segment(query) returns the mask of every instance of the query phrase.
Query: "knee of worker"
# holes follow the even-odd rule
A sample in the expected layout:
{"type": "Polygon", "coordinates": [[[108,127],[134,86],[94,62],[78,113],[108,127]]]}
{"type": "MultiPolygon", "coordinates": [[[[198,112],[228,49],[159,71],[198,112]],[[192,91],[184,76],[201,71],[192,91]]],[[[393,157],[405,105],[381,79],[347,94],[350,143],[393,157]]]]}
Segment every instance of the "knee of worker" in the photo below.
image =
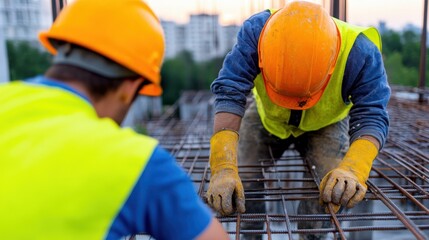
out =
{"type": "Polygon", "coordinates": [[[259,114],[258,114],[256,105],[254,102],[250,104],[250,105],[246,110],[241,122],[241,124],[240,134],[242,134],[242,130],[241,129],[245,129],[249,128],[258,127],[262,125],[262,123],[259,114]]]}
{"type": "MultiPolygon", "coordinates": [[[[261,234],[249,234],[251,235],[247,234],[249,235],[242,235],[240,238],[240,239],[245,240],[262,240],[263,238],[261,234]]],[[[251,227],[253,228],[244,228],[242,229],[247,229],[249,230],[254,229],[256,228],[251,227]]],[[[262,227],[261,228],[257,228],[255,229],[259,229],[257,230],[264,228],[262,227]]]]}
{"type": "Polygon", "coordinates": [[[255,111],[251,111],[247,110],[241,122],[241,124],[239,132],[240,140],[254,141],[258,141],[264,133],[264,128],[259,116],[257,112],[255,111]]]}
{"type": "Polygon", "coordinates": [[[254,168],[249,168],[248,171],[244,171],[240,173],[245,194],[245,200],[246,213],[265,213],[265,194],[266,188],[264,181],[264,177],[261,171],[254,168]]]}
{"type": "Polygon", "coordinates": [[[309,132],[305,134],[308,139],[308,144],[312,146],[321,146],[337,152],[342,152],[346,151],[349,145],[349,136],[348,131],[349,129],[348,118],[320,129],[315,131],[309,132]]]}
{"type": "MultiPolygon", "coordinates": [[[[303,200],[299,202],[298,211],[298,215],[310,215],[325,214],[325,208],[319,204],[318,200],[303,200]]],[[[316,219],[314,220],[306,220],[298,221],[297,224],[298,229],[302,230],[309,229],[316,229],[331,228],[332,224],[329,218],[323,220],[316,219]]],[[[305,233],[305,231],[300,234],[299,239],[313,240],[318,239],[327,239],[327,233],[305,233]]],[[[340,210],[338,213],[341,213],[341,208],[340,210]]]]}
{"type": "Polygon", "coordinates": [[[348,126],[348,122],[344,122],[344,120],[334,124],[333,124],[317,131],[307,133],[303,136],[307,138],[304,156],[303,156],[315,169],[318,174],[324,175],[330,170],[336,167],[343,158],[347,151],[349,147],[349,138],[347,129],[344,125],[348,126]]]}
{"type": "MultiPolygon", "coordinates": [[[[301,222],[298,223],[298,229],[311,229],[330,228],[328,227],[330,226],[325,223],[330,223],[325,221],[320,221],[315,223],[311,222],[310,223],[301,221],[301,222]],[[326,226],[323,225],[328,225],[326,226]]],[[[331,238],[327,238],[328,233],[300,233],[299,236],[299,240],[318,240],[333,239],[331,238]]]]}
{"type": "MultiPolygon", "coordinates": [[[[263,195],[249,194],[246,195],[246,200],[245,204],[246,208],[246,212],[244,213],[252,213],[265,214],[266,212],[266,203],[263,195]]],[[[253,224],[257,225],[256,223],[253,224]]]]}
{"type": "Polygon", "coordinates": [[[298,205],[297,213],[300,214],[316,214],[325,213],[324,206],[320,205],[318,197],[317,198],[311,199],[301,200],[298,205]]]}
{"type": "Polygon", "coordinates": [[[261,124],[257,126],[253,127],[241,127],[240,131],[240,135],[238,147],[238,161],[240,164],[251,165],[259,164],[259,159],[268,159],[270,156],[269,152],[269,148],[270,140],[268,135],[267,137],[266,131],[261,124]]]}
{"type": "Polygon", "coordinates": [[[264,225],[265,219],[261,217],[260,217],[251,216],[251,217],[246,219],[242,218],[242,220],[240,224],[240,230],[245,230],[240,235],[240,239],[245,240],[260,240],[264,239],[262,234],[254,233],[255,232],[250,232],[251,230],[256,231],[260,231],[264,230],[264,225]]]}
{"type": "MultiPolygon", "coordinates": [[[[338,156],[330,157],[332,158],[325,158],[320,156],[324,156],[320,154],[316,154],[314,155],[312,154],[308,156],[307,155],[306,160],[312,169],[315,173],[319,181],[321,181],[326,174],[338,166],[342,160],[342,157],[338,156]]],[[[310,183],[304,183],[305,186],[308,186],[310,183]]],[[[311,184],[315,185],[316,184],[312,183],[311,184]]],[[[312,178],[312,176],[309,177],[312,178]]]]}
{"type": "MultiPolygon", "coordinates": [[[[319,204],[318,200],[314,199],[315,200],[311,199],[312,200],[301,200],[298,206],[298,210],[297,213],[301,215],[321,214],[325,214],[324,207],[319,204]]],[[[329,228],[330,226],[330,221],[328,220],[324,221],[324,220],[307,220],[303,221],[298,221],[298,229],[314,229],[329,228]]],[[[327,235],[325,234],[306,234],[302,233],[304,234],[300,234],[300,239],[323,239],[327,235]]]]}

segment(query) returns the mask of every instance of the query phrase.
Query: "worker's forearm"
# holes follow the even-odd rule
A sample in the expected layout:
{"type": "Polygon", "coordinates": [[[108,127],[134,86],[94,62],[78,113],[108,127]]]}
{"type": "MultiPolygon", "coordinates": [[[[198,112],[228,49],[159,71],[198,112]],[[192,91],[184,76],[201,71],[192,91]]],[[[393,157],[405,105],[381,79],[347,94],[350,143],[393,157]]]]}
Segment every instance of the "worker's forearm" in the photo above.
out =
{"type": "Polygon", "coordinates": [[[216,218],[213,218],[211,222],[208,227],[204,230],[204,232],[200,234],[197,238],[198,240],[202,240],[221,239],[225,239],[225,240],[229,239],[228,235],[225,231],[223,227],[220,223],[216,218]]]}
{"type": "Polygon", "coordinates": [[[214,121],[214,129],[213,127],[214,133],[215,133],[223,129],[227,129],[239,132],[241,121],[241,117],[237,115],[230,113],[223,112],[215,114],[214,121]]]}
{"type": "Polygon", "coordinates": [[[380,144],[378,140],[376,140],[378,139],[374,137],[369,135],[364,135],[358,138],[360,138],[365,139],[369,141],[374,144],[378,151],[380,148],[380,144]]]}

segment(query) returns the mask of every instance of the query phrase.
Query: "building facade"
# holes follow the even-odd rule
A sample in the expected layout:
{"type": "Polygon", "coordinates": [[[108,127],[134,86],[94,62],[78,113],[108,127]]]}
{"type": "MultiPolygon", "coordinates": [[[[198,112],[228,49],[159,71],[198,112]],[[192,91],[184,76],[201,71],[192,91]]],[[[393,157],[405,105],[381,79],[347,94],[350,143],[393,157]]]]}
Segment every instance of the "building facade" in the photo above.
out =
{"type": "Polygon", "coordinates": [[[20,40],[33,42],[37,41],[38,32],[42,29],[49,27],[51,17],[49,3],[47,0],[0,0],[0,16],[2,20],[1,30],[6,40],[20,40]]]}
{"type": "Polygon", "coordinates": [[[166,59],[173,58],[180,52],[184,50],[185,48],[185,35],[184,30],[185,32],[185,26],[183,25],[177,24],[176,22],[170,21],[161,20],[161,23],[164,31],[166,48],[165,51],[165,57],[166,59]]]}
{"type": "Polygon", "coordinates": [[[0,82],[4,82],[9,80],[9,66],[7,57],[6,42],[7,40],[14,41],[25,41],[37,47],[42,47],[38,41],[38,33],[40,30],[49,28],[52,22],[51,8],[49,0],[0,0],[0,82]]]}
{"type": "Polygon", "coordinates": [[[194,14],[190,16],[190,22],[186,25],[185,30],[185,50],[191,52],[195,61],[200,62],[206,61],[220,55],[220,26],[218,22],[218,15],[200,14],[194,14]]]}
{"type": "Polygon", "coordinates": [[[240,26],[236,25],[229,25],[227,26],[222,26],[221,31],[221,42],[220,40],[221,46],[221,52],[222,56],[229,52],[235,44],[237,40],[237,35],[240,29],[240,26]]]}
{"type": "MultiPolygon", "coordinates": [[[[9,72],[7,54],[6,47],[6,43],[2,32],[0,30],[0,83],[6,82],[9,81],[9,72]]],[[[0,18],[0,24],[2,20],[0,18]]]]}
{"type": "Polygon", "coordinates": [[[235,44],[239,26],[234,25],[224,26],[219,25],[219,15],[215,14],[192,14],[190,17],[190,21],[186,24],[180,24],[170,21],[161,21],[165,36],[166,46],[165,58],[167,59],[175,57],[179,53],[183,51],[187,51],[191,53],[195,62],[202,62],[210,60],[217,57],[223,57],[232,47],[235,44]]]}

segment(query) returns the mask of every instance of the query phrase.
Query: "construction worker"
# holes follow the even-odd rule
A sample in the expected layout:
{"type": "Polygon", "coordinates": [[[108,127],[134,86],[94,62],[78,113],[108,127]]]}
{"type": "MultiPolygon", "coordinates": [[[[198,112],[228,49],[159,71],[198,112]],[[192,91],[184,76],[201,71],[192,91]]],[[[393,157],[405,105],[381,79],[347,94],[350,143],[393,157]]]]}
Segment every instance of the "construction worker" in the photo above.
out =
{"type": "MultiPolygon", "coordinates": [[[[280,10],[268,10],[255,14],[245,21],[238,34],[236,44],[227,56],[216,80],[212,83],[211,88],[216,97],[215,104],[214,134],[211,139],[211,150],[210,157],[211,177],[207,195],[208,203],[221,214],[265,212],[265,207],[259,203],[245,205],[243,185],[238,173],[237,161],[243,165],[256,165],[259,159],[279,158],[292,143],[307,162],[315,167],[316,176],[320,176],[320,202],[325,206],[320,206],[318,200],[301,202],[298,211],[303,214],[323,212],[327,202],[337,211],[340,206],[351,208],[364,198],[367,188],[366,184],[373,161],[385,142],[389,123],[386,107],[390,96],[390,91],[380,52],[381,46],[380,37],[376,29],[355,26],[333,18],[318,4],[302,1],[295,1],[287,4],[280,10]],[[246,98],[252,90],[255,101],[245,110],[246,98]]],[[[262,181],[256,183],[255,179],[263,179],[262,171],[248,176],[244,189],[260,189],[264,187],[262,181]]],[[[298,227],[305,228],[309,222],[301,222],[298,227]]],[[[250,194],[245,197],[255,197],[250,194]]]]}
{"type": "Polygon", "coordinates": [[[41,43],[54,55],[53,64],[43,76],[0,86],[0,213],[0,234],[3,239],[114,239],[139,233],[149,234],[158,239],[229,239],[222,227],[195,192],[193,184],[171,156],[159,146],[156,140],[118,127],[138,92],[150,96],[161,95],[160,78],[160,68],[164,51],[164,39],[160,22],[150,8],[141,0],[76,0],[63,10],[49,30],[40,34],[41,43]]]}

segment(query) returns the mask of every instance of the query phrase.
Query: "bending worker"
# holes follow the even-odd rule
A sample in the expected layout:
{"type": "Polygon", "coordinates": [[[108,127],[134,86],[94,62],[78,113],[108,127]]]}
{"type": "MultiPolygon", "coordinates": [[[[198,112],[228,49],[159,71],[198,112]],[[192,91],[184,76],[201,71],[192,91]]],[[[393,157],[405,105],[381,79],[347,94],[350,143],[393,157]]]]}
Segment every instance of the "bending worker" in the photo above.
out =
{"type": "MultiPolygon", "coordinates": [[[[244,191],[237,167],[237,156],[241,165],[258,165],[258,159],[279,158],[292,143],[307,162],[315,166],[315,171],[322,180],[320,186],[320,202],[331,203],[337,212],[340,206],[351,208],[364,198],[367,188],[366,184],[373,161],[385,142],[389,123],[386,107],[390,96],[390,90],[382,61],[380,36],[374,28],[357,27],[331,17],[320,5],[302,1],[294,1],[277,11],[266,11],[256,14],[245,21],[238,34],[237,43],[226,57],[217,79],[212,83],[211,88],[216,97],[215,102],[214,134],[211,139],[210,165],[212,174],[207,196],[210,205],[222,215],[228,215],[236,212],[264,212],[264,208],[259,205],[245,205],[244,191]],[[245,110],[246,98],[252,90],[255,101],[245,110]]],[[[316,200],[301,202],[299,208],[302,213],[325,212],[316,200]]],[[[263,183],[254,182],[244,188],[263,189],[263,183]]],[[[262,172],[256,172],[250,179],[263,179],[262,172]]]]}
{"type": "Polygon", "coordinates": [[[139,0],[76,0],[62,11],[50,29],[40,35],[41,43],[54,55],[53,64],[44,75],[23,81],[0,85],[0,213],[0,235],[5,239],[115,239],[139,233],[149,234],[158,239],[228,239],[227,234],[196,193],[191,181],[170,155],[158,145],[156,140],[136,133],[129,129],[121,129],[119,125],[138,93],[151,96],[161,95],[159,74],[164,51],[164,41],[162,29],[158,19],[147,5],[139,0]],[[177,221],[178,215],[187,221],[177,221]]]}

